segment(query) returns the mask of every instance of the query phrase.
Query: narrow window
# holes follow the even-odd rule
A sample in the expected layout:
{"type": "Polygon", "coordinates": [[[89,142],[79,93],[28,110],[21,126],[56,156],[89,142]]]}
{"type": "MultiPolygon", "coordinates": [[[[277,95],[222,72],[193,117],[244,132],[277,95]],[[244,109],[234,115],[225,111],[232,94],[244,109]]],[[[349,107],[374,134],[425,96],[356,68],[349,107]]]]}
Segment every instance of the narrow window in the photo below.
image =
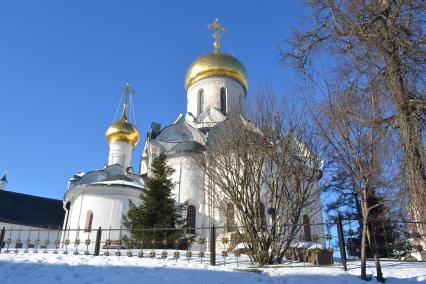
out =
{"type": "Polygon", "coordinates": [[[86,215],[85,229],[83,230],[86,232],[91,232],[92,226],[93,217],[93,213],[92,211],[88,211],[86,215]]]}
{"type": "Polygon", "coordinates": [[[257,211],[258,217],[257,217],[260,223],[261,228],[262,230],[266,230],[266,226],[265,209],[265,205],[261,202],[260,201],[258,208],[257,206],[257,211]]]}
{"type": "Polygon", "coordinates": [[[228,232],[232,231],[233,230],[234,222],[234,204],[232,203],[228,203],[226,209],[226,227],[228,232]]]}
{"type": "Polygon", "coordinates": [[[203,89],[199,89],[198,94],[198,115],[202,113],[204,109],[204,93],[203,89]]]}
{"type": "Polygon", "coordinates": [[[220,110],[224,116],[225,114],[226,116],[227,109],[226,104],[227,106],[227,101],[226,90],[223,86],[220,90],[220,110]]]}
{"type": "Polygon", "coordinates": [[[311,241],[311,232],[310,223],[310,219],[308,215],[304,215],[303,217],[304,233],[304,240],[307,241],[311,241]]]}
{"type": "Polygon", "coordinates": [[[265,206],[261,201],[259,204],[259,207],[257,208],[259,216],[262,220],[265,219],[265,206]]]}
{"type": "Polygon", "coordinates": [[[191,234],[195,234],[196,218],[196,210],[195,206],[191,205],[189,205],[187,209],[187,233],[191,234]]]}

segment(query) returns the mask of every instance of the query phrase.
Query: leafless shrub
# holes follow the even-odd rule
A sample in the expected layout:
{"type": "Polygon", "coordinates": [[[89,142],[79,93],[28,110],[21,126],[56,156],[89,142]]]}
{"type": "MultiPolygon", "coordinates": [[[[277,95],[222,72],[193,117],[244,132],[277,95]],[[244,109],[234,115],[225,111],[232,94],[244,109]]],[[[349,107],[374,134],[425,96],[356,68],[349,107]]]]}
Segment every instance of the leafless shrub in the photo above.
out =
{"type": "Polygon", "coordinates": [[[235,206],[235,231],[251,252],[251,257],[261,265],[275,261],[281,262],[285,253],[300,230],[303,216],[315,214],[320,209],[318,181],[321,176],[322,168],[321,158],[317,157],[319,146],[308,125],[303,111],[288,108],[284,102],[277,103],[271,90],[262,90],[256,95],[257,100],[247,112],[248,121],[239,114],[230,117],[210,130],[208,143],[203,155],[194,156],[205,173],[212,203],[223,210],[230,203],[235,206]]]}

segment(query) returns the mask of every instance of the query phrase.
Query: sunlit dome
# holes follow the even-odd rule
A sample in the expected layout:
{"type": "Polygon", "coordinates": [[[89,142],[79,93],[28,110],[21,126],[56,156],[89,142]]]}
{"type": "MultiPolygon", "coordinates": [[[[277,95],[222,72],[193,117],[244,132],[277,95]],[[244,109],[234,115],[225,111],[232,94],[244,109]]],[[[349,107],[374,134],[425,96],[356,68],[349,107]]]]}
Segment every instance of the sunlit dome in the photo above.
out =
{"type": "Polygon", "coordinates": [[[244,66],[238,59],[231,55],[220,52],[220,45],[221,47],[220,36],[227,30],[222,26],[221,26],[217,17],[214,22],[207,27],[214,32],[212,35],[215,40],[213,44],[214,46],[214,52],[202,56],[196,59],[190,66],[186,74],[185,83],[185,88],[188,89],[190,85],[199,80],[207,77],[216,76],[222,76],[231,78],[237,81],[247,90],[248,85],[247,72],[244,66]]]}
{"type": "Polygon", "coordinates": [[[248,86],[247,75],[246,69],[240,61],[236,58],[228,54],[222,53],[217,50],[215,52],[204,55],[196,59],[191,65],[188,70],[186,74],[185,83],[185,87],[187,90],[189,86],[198,80],[208,77],[213,76],[222,76],[231,78],[237,81],[243,85],[246,90],[248,86]]]}
{"type": "Polygon", "coordinates": [[[126,104],[124,110],[123,108],[123,113],[120,119],[112,124],[106,131],[106,138],[109,143],[116,141],[123,141],[131,144],[135,147],[139,141],[139,133],[136,127],[128,121],[126,113],[127,106],[126,104]]]}

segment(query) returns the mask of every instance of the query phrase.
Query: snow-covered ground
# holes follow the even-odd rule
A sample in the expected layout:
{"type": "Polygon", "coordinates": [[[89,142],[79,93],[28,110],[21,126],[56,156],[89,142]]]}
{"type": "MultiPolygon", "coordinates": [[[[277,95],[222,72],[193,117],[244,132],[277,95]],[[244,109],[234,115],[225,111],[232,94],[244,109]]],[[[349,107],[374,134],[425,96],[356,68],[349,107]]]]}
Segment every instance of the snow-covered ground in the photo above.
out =
{"type": "MultiPolygon", "coordinates": [[[[188,262],[184,257],[176,261],[171,259],[162,260],[158,254],[156,259],[121,256],[102,256],[68,255],[48,253],[18,253],[0,254],[0,284],[41,283],[45,284],[54,283],[86,284],[127,283],[198,283],[202,284],[219,283],[295,283],[299,284],[312,283],[318,284],[345,283],[367,283],[358,279],[359,271],[359,262],[350,262],[348,266],[349,272],[343,272],[340,266],[322,267],[305,266],[301,264],[296,264],[263,268],[261,273],[239,271],[239,269],[247,269],[251,266],[246,258],[242,257],[237,267],[236,259],[229,257],[225,266],[222,258],[217,259],[220,265],[211,267],[206,260],[201,264],[199,259],[193,259],[188,262]]],[[[407,263],[392,261],[382,261],[384,275],[387,279],[386,283],[404,283],[409,282],[426,283],[426,262],[407,263]]],[[[368,274],[374,274],[374,267],[369,263],[368,274]]]]}

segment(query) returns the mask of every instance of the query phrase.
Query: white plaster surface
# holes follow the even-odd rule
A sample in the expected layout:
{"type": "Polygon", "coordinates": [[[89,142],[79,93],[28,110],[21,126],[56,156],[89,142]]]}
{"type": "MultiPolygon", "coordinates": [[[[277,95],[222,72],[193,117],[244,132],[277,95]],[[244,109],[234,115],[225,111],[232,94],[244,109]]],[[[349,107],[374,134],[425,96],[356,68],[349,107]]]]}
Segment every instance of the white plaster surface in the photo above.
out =
{"type": "Polygon", "coordinates": [[[227,113],[241,112],[245,99],[245,89],[240,83],[233,79],[225,77],[213,76],[198,80],[189,87],[187,91],[187,112],[192,113],[196,118],[200,115],[198,107],[198,93],[200,89],[204,89],[204,103],[203,110],[207,109],[210,106],[220,110],[220,90],[223,86],[226,90],[227,96],[227,113]]]}

